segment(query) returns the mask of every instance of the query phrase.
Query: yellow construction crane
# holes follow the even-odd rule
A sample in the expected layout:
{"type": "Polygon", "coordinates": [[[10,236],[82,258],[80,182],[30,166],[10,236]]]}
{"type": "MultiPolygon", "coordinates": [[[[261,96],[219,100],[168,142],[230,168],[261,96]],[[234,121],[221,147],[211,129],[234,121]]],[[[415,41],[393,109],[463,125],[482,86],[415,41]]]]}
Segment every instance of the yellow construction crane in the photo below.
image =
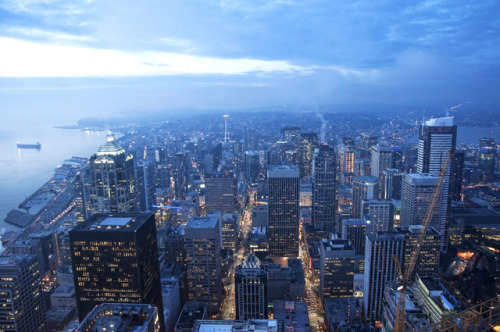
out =
{"type": "MultiPolygon", "coordinates": [[[[395,332],[404,332],[405,322],[405,302],[408,284],[421,250],[422,243],[425,237],[433,215],[435,207],[439,199],[445,178],[447,174],[447,169],[451,158],[452,152],[449,152],[440,170],[437,184],[434,189],[429,206],[427,210],[412,254],[409,263],[406,267],[404,274],[403,273],[397,256],[394,256],[395,263],[397,268],[398,276],[396,280],[398,295],[397,294],[396,314],[394,328],[395,332]]],[[[447,194],[443,195],[447,200],[447,194]]]]}

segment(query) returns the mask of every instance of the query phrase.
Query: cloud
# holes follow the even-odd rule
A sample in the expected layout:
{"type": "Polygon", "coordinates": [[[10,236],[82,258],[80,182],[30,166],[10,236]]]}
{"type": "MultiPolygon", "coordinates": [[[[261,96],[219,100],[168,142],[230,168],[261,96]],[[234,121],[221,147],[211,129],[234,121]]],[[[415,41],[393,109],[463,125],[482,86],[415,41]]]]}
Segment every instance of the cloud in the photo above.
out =
{"type": "Polygon", "coordinates": [[[269,61],[254,59],[222,59],[154,51],[130,52],[82,47],[43,44],[7,38],[0,38],[0,47],[3,51],[0,55],[0,77],[85,77],[130,76],[156,76],[190,74],[215,74],[238,75],[254,72],[286,72],[302,74],[307,74],[316,68],[306,67],[294,65],[286,61],[269,61]]]}

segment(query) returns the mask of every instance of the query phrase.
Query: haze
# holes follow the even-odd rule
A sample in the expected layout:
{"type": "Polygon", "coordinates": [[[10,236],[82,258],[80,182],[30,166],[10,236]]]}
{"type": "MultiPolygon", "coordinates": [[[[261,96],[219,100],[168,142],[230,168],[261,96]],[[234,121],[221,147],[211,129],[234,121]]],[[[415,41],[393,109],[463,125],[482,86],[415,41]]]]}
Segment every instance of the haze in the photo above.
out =
{"type": "Polygon", "coordinates": [[[367,104],[373,103],[410,105],[415,106],[433,104],[452,106],[462,102],[499,104],[500,70],[500,1],[351,1],[236,0],[206,1],[189,0],[149,1],[13,0],[0,2],[0,108],[4,121],[12,121],[21,114],[32,119],[59,118],[59,122],[75,121],[84,116],[115,116],[123,113],[150,110],[183,108],[204,109],[236,109],[270,105],[367,104]]]}

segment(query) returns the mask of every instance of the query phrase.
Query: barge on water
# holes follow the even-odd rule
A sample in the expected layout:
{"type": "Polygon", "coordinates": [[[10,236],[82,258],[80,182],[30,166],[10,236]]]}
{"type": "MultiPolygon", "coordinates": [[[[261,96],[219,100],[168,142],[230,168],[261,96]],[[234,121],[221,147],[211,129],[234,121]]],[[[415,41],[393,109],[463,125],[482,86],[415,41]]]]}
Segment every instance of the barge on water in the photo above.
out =
{"type": "Polygon", "coordinates": [[[25,144],[17,142],[17,148],[20,149],[41,149],[41,144],[38,142],[34,144],[25,144]]]}

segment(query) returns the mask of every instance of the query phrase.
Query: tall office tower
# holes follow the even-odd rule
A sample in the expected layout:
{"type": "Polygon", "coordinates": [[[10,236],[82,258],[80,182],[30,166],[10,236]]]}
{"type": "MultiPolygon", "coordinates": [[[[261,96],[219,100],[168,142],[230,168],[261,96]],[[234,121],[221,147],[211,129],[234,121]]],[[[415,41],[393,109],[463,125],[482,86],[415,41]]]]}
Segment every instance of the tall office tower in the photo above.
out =
{"type": "Polygon", "coordinates": [[[489,183],[493,182],[496,163],[496,145],[493,138],[481,138],[479,142],[480,148],[479,159],[479,163],[480,179],[482,183],[489,183]]]}
{"type": "Polygon", "coordinates": [[[86,219],[97,213],[106,213],[110,214],[125,213],[134,213],[139,211],[139,206],[138,191],[134,174],[134,167],[133,156],[125,151],[119,144],[114,141],[112,136],[108,136],[108,142],[101,147],[97,153],[90,158],[89,163],[90,167],[89,178],[84,180],[84,198],[86,209],[86,219]]]}
{"type": "Polygon", "coordinates": [[[397,169],[391,169],[387,170],[383,170],[381,178],[380,183],[380,189],[382,193],[382,199],[388,200],[392,199],[397,200],[401,200],[401,194],[403,174],[405,174],[401,170],[397,169]]]}
{"type": "Polygon", "coordinates": [[[299,247],[298,241],[299,237],[299,194],[300,190],[299,175],[299,170],[297,166],[269,166],[267,174],[269,190],[268,209],[268,232],[269,252],[271,256],[282,257],[298,257],[299,247]]]}
{"type": "Polygon", "coordinates": [[[452,157],[451,161],[450,188],[450,195],[452,200],[457,201],[461,201],[462,186],[464,170],[465,152],[456,152],[452,157]]]}
{"type": "MultiPolygon", "coordinates": [[[[414,280],[417,273],[421,278],[436,277],[439,271],[440,249],[440,234],[435,228],[429,227],[422,243],[419,255],[412,274],[410,280],[414,280]]],[[[410,226],[405,230],[406,234],[405,247],[404,266],[402,266],[403,272],[410,262],[411,256],[415,250],[418,237],[422,227],[421,225],[413,225],[415,226],[410,226]]]]}
{"type": "Polygon", "coordinates": [[[354,247],[355,251],[355,255],[364,255],[365,251],[365,240],[368,226],[365,222],[360,219],[346,219],[342,221],[342,239],[351,241],[351,242],[354,247]]]}
{"type": "Polygon", "coordinates": [[[246,151],[244,156],[245,174],[245,178],[247,182],[250,186],[256,186],[258,182],[259,177],[260,165],[260,155],[258,151],[246,151]]]}
{"type": "Polygon", "coordinates": [[[377,177],[369,176],[358,176],[353,179],[353,195],[352,214],[352,218],[357,219],[362,219],[362,201],[365,200],[374,199],[378,198],[379,188],[379,180],[377,177]]]}
{"type": "Polygon", "coordinates": [[[281,129],[281,132],[282,140],[286,141],[292,144],[295,150],[298,151],[300,146],[300,135],[301,137],[300,127],[285,127],[281,129]]]}
{"type": "MultiPolygon", "coordinates": [[[[413,225],[422,225],[428,208],[431,202],[434,190],[438,182],[438,176],[429,174],[404,174],[402,189],[401,210],[400,223],[401,227],[407,227],[413,225]]],[[[444,238],[446,223],[446,214],[445,205],[441,203],[446,200],[445,188],[443,188],[439,196],[430,223],[430,225],[440,232],[441,236],[441,249],[445,244],[445,238],[444,238]]]]}
{"type": "MultiPolygon", "coordinates": [[[[98,214],[93,216],[85,222],[76,226],[70,233],[73,274],[79,318],[81,322],[95,306],[106,302],[115,303],[135,303],[150,304],[157,307],[159,313],[163,313],[159,268],[158,253],[155,220],[152,214],[98,214]]],[[[163,319],[159,320],[163,328],[163,319]]]]}
{"type": "MultiPolygon", "coordinates": [[[[417,172],[438,175],[450,151],[455,152],[456,146],[457,126],[453,124],[453,117],[445,117],[443,118],[431,119],[427,121],[421,126],[419,135],[417,172]]],[[[443,196],[439,203],[441,206],[436,208],[441,210],[441,223],[438,228],[434,225],[441,235],[441,250],[444,250],[446,243],[449,212],[451,202],[450,193],[450,186],[451,162],[449,162],[447,167],[443,184],[443,196]]]]}
{"type": "Polygon", "coordinates": [[[314,152],[312,176],[312,223],[319,229],[331,231],[337,231],[337,226],[337,194],[335,151],[326,145],[323,145],[314,152]]]}
{"type": "Polygon", "coordinates": [[[403,157],[403,151],[401,147],[393,147],[392,150],[392,163],[391,168],[401,170],[403,170],[403,162],[404,158],[403,157]]]}
{"type": "Polygon", "coordinates": [[[135,176],[137,181],[137,185],[139,190],[140,211],[151,211],[153,207],[156,203],[154,194],[156,187],[156,181],[155,166],[154,162],[150,159],[151,160],[140,160],[137,164],[135,171],[135,176]]]}
{"type": "Polygon", "coordinates": [[[355,147],[352,145],[348,145],[342,144],[339,148],[338,155],[339,153],[339,170],[341,174],[346,172],[351,173],[355,172],[354,171],[354,163],[355,147]]]}
{"type": "Polygon", "coordinates": [[[75,200],[74,198],[76,219],[77,223],[85,221],[85,209],[84,192],[84,188],[85,174],[90,174],[90,169],[88,164],[85,164],[76,175],[73,182],[73,186],[75,194],[75,200]]]}
{"type": "Polygon", "coordinates": [[[175,199],[178,200],[184,200],[186,194],[188,171],[187,172],[188,166],[187,164],[188,162],[186,153],[181,152],[176,153],[174,158],[175,162],[174,175],[175,199]]]}
{"type": "Polygon", "coordinates": [[[235,276],[235,294],[236,316],[236,320],[259,319],[267,319],[267,271],[258,258],[252,253],[247,256],[247,257],[242,264],[236,267],[235,276]]]}
{"type": "Polygon", "coordinates": [[[232,172],[226,172],[222,173],[214,172],[205,174],[205,209],[206,213],[220,211],[223,213],[234,213],[238,212],[237,201],[237,184],[235,176],[232,172]]]}
{"type": "Polygon", "coordinates": [[[355,258],[355,249],[349,240],[343,240],[333,239],[335,240],[322,239],[320,247],[320,292],[323,301],[326,298],[331,298],[352,297],[353,293],[355,258]]]}
{"type": "Polygon", "coordinates": [[[189,297],[189,301],[202,301],[207,303],[207,309],[211,315],[218,312],[221,300],[222,289],[221,274],[221,222],[217,214],[212,214],[205,217],[193,217],[187,224],[184,229],[185,235],[185,248],[186,256],[185,263],[187,271],[187,277],[189,297]]]}
{"type": "Polygon", "coordinates": [[[41,282],[42,278],[37,257],[28,255],[22,256],[7,256],[0,256],[0,305],[2,309],[0,311],[0,331],[34,331],[42,332],[47,331],[45,303],[43,297],[41,282]]]}
{"type": "Polygon", "coordinates": [[[387,282],[394,281],[397,275],[397,268],[394,260],[394,256],[398,257],[401,265],[403,265],[405,242],[405,233],[396,231],[387,233],[378,233],[366,236],[364,278],[363,299],[363,303],[365,318],[370,321],[381,321],[381,316],[384,289],[387,282]]]}
{"type": "Polygon", "coordinates": [[[319,143],[317,133],[302,133],[300,137],[299,159],[300,177],[302,178],[308,175],[312,175],[312,165],[314,152],[319,143]]]}
{"type": "Polygon", "coordinates": [[[392,201],[386,200],[373,199],[369,200],[362,200],[362,211],[363,219],[368,225],[367,233],[373,234],[377,232],[389,232],[393,230],[395,207],[392,201]]]}
{"type": "Polygon", "coordinates": [[[392,147],[382,144],[372,145],[371,152],[371,175],[380,179],[383,171],[392,168],[393,160],[393,154],[392,147]]]}
{"type": "Polygon", "coordinates": [[[359,148],[360,154],[360,158],[371,158],[371,147],[376,144],[378,143],[378,137],[374,136],[371,136],[367,134],[362,134],[359,148]]]}

